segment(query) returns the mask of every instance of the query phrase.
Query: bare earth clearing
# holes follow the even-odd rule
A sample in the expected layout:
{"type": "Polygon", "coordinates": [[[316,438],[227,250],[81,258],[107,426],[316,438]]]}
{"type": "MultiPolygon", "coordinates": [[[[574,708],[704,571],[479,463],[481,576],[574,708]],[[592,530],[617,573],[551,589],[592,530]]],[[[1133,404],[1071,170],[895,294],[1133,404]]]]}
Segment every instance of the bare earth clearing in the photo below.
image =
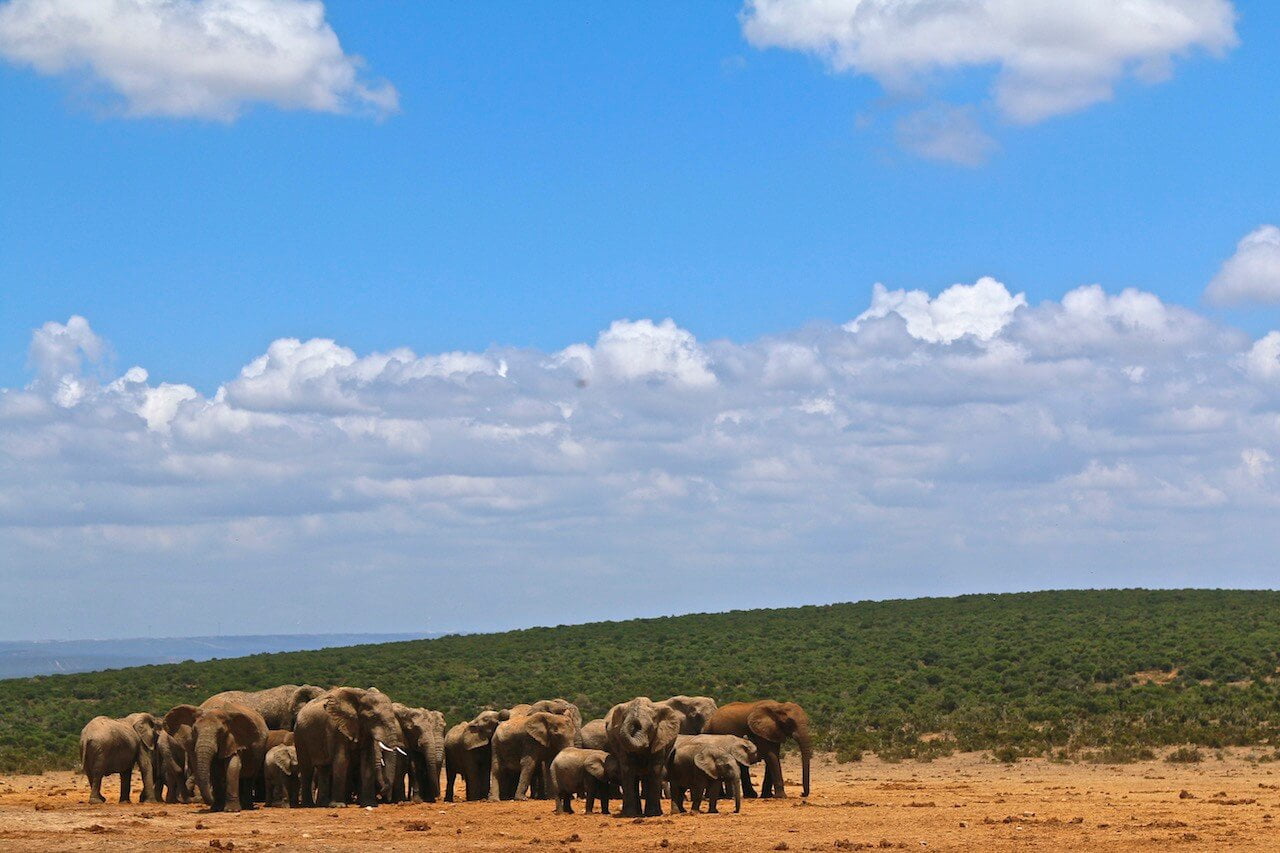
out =
{"type": "MultiPolygon", "coordinates": [[[[88,805],[85,779],[69,772],[0,778],[0,850],[402,850],[504,850],[615,851],[636,849],[731,850],[981,849],[990,850],[1280,849],[1280,765],[1248,763],[1240,754],[1191,766],[1154,762],[1115,766],[1024,761],[1007,767],[978,754],[966,754],[927,763],[884,764],[871,757],[859,763],[840,765],[824,757],[815,761],[812,797],[773,801],[745,801],[741,814],[693,815],[632,820],[591,815],[553,816],[551,802],[423,804],[362,809],[260,810],[239,815],[211,814],[202,805],[88,805]]],[[[787,780],[799,781],[798,761],[787,763],[787,780]]],[[[117,788],[104,785],[104,794],[112,799],[117,788]]]]}

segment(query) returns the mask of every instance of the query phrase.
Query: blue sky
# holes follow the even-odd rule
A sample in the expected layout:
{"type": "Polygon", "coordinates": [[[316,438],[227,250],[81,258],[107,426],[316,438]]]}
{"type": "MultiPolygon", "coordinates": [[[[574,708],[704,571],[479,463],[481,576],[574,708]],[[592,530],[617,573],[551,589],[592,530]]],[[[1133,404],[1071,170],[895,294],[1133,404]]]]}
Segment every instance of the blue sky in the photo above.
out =
{"type": "MultiPolygon", "coordinates": [[[[1205,283],[1244,232],[1274,217],[1280,177],[1264,164],[1273,158],[1280,117],[1280,10],[1263,3],[1240,4],[1239,46],[1220,60],[1200,55],[1179,63],[1171,80],[1154,86],[1127,80],[1113,101],[1025,128],[995,128],[1001,150],[979,169],[914,159],[893,145],[891,97],[870,77],[832,73],[810,55],[754,48],[742,38],[736,3],[604,4],[587,15],[558,6],[348,3],[326,5],[328,20],[346,48],[399,90],[402,111],[381,121],[251,106],[238,122],[107,117],[84,83],[0,64],[4,110],[0,178],[0,382],[25,383],[27,336],[39,323],[82,313],[113,342],[122,366],[145,363],[154,375],[209,390],[277,336],[332,336],[361,351],[403,345],[440,350],[507,344],[554,348],[591,336],[615,317],[673,317],[702,338],[748,339],[815,320],[842,321],[864,308],[871,283],[931,290],[991,273],[1039,302],[1083,283],[1138,287],[1195,306],[1205,283]],[[855,129],[859,115],[876,118],[869,128],[855,129]]],[[[983,95],[989,71],[977,69],[944,89],[983,95]]],[[[1257,332],[1276,315],[1232,317],[1257,332]]]]}
{"type": "MultiPolygon", "coordinates": [[[[1280,238],[1280,172],[1280,7],[1243,0],[1141,0],[1165,35],[1116,19],[1101,0],[1044,9],[1079,26],[1014,29],[996,48],[965,27],[1000,4],[974,0],[906,22],[875,0],[861,0],[896,37],[840,39],[805,16],[805,0],[640,4],[414,3],[235,0],[253,28],[267,9],[324,11],[278,39],[322,47],[325,70],[264,67],[211,48],[212,83],[129,29],[155,11],[94,18],[104,44],[29,24],[49,12],[99,15],[70,0],[0,1],[0,541],[17,602],[0,613],[7,637],[131,634],[94,608],[117,577],[140,577],[162,593],[189,597],[215,563],[237,577],[290,585],[319,574],[304,603],[319,609],[348,601],[344,585],[424,589],[398,598],[383,621],[357,608],[324,630],[453,630],[779,603],[1059,586],[1268,584],[1276,542],[1256,532],[1279,506],[1280,238]],[[431,603],[482,570],[507,592],[440,611],[431,603]],[[688,607],[659,592],[629,593],[611,578],[656,571],[655,591],[694,574],[688,607]],[[707,566],[742,576],[732,590],[713,583],[707,566]],[[30,615],[32,602],[66,615],[56,626],[30,615]],[[952,41],[911,29],[934,21],[952,41]],[[522,575],[555,569],[554,584],[522,575]]],[[[317,630],[302,615],[281,626],[267,602],[175,614],[157,633],[208,633],[210,619],[243,631],[317,630]]],[[[155,18],[179,34],[202,0],[183,0],[155,18]]]]}

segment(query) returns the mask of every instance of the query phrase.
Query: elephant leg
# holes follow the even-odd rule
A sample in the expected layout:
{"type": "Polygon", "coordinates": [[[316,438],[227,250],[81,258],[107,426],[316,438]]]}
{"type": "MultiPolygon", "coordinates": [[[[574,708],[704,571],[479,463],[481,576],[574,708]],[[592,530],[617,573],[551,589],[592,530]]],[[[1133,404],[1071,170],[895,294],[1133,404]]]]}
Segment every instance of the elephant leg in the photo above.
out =
{"type": "Polygon", "coordinates": [[[490,779],[488,795],[488,801],[498,801],[501,799],[502,787],[502,775],[500,762],[496,759],[491,762],[490,769],[490,779]]]}
{"type": "Polygon", "coordinates": [[[537,762],[535,757],[526,755],[521,758],[519,779],[515,790],[514,799],[520,801],[527,799],[534,772],[536,769],[537,762]]]}
{"type": "Polygon", "coordinates": [[[645,803],[644,816],[659,816],[663,814],[661,802],[662,787],[661,768],[649,768],[646,778],[647,784],[645,795],[645,803]]]}
{"type": "Polygon", "coordinates": [[[334,753],[330,774],[329,807],[342,808],[347,807],[347,784],[350,767],[349,758],[344,750],[338,749],[334,753]]]}
{"type": "Polygon", "coordinates": [[[740,775],[744,798],[753,799],[758,796],[751,779],[749,766],[745,765],[740,765],[740,775]]]}
{"type": "Polygon", "coordinates": [[[86,771],[86,776],[88,780],[90,788],[90,793],[89,802],[92,804],[101,804],[106,802],[101,792],[101,786],[103,774],[95,768],[86,771]]]}
{"type": "Polygon", "coordinates": [[[718,812],[719,784],[715,781],[711,781],[705,784],[705,790],[708,803],[708,807],[707,812],[710,814],[718,812]]]}
{"type": "Polygon", "coordinates": [[[599,797],[600,785],[592,778],[588,778],[585,788],[585,813],[592,814],[595,801],[599,797]]]}
{"type": "MultiPolygon", "coordinates": [[[[686,811],[684,804],[684,787],[679,784],[672,784],[670,788],[670,796],[673,813],[685,813],[686,811]]],[[[696,800],[693,800],[693,810],[697,810],[696,800]]]]}
{"type": "Polygon", "coordinates": [[[240,756],[236,754],[228,760],[225,772],[225,810],[229,812],[239,812],[242,807],[243,794],[241,788],[241,778],[242,764],[240,756]]]}
{"type": "Polygon", "coordinates": [[[314,770],[314,766],[310,764],[303,764],[299,762],[299,787],[300,805],[303,807],[311,807],[315,805],[313,798],[314,770]]]}
{"type": "Polygon", "coordinates": [[[766,767],[766,777],[762,787],[763,797],[786,798],[780,761],[780,757],[778,751],[773,751],[765,755],[766,767]]]}
{"type": "MultiPolygon", "coordinates": [[[[552,795],[553,789],[551,781],[550,761],[543,761],[541,764],[542,796],[544,797],[552,795]]],[[[571,791],[568,795],[571,799],[573,795],[571,791]]]]}
{"type": "Polygon", "coordinates": [[[128,767],[119,774],[120,780],[119,803],[129,803],[131,800],[131,784],[132,768],[128,767]]]}
{"type": "Polygon", "coordinates": [[[456,769],[452,766],[451,762],[446,762],[445,777],[446,775],[446,789],[444,797],[444,802],[454,802],[454,793],[456,773],[456,769]]]}
{"type": "Polygon", "coordinates": [[[639,781],[638,774],[630,768],[624,768],[621,773],[622,800],[623,804],[621,813],[622,817],[639,817],[641,813],[640,802],[639,781]]]}
{"type": "Polygon", "coordinates": [[[286,798],[284,803],[285,807],[292,808],[298,806],[299,802],[299,781],[297,777],[291,775],[286,781],[286,798]]]}

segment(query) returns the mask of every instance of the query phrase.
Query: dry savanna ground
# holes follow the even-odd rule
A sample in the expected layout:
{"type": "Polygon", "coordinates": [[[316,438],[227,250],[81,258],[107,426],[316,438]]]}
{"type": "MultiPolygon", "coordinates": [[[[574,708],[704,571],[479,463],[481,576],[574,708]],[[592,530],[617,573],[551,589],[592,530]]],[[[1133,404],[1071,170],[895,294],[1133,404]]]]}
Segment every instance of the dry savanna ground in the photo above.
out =
{"type": "MultiPolygon", "coordinates": [[[[209,813],[203,806],[117,804],[89,807],[85,779],[69,772],[0,778],[0,850],[97,850],[130,851],[199,850],[528,850],[571,851],[670,850],[693,851],[734,850],[1112,850],[1280,850],[1280,765],[1252,764],[1241,753],[1188,766],[1154,762],[1115,766],[1029,760],[1007,767],[975,753],[924,763],[885,764],[873,758],[842,765],[822,756],[815,762],[812,797],[747,802],[740,815],[691,815],[633,820],[590,815],[553,815],[551,802],[396,805],[372,809],[262,809],[237,815],[209,813]]],[[[788,780],[799,780],[798,763],[787,763],[788,780]]],[[[115,785],[103,785],[110,800],[115,785]]]]}

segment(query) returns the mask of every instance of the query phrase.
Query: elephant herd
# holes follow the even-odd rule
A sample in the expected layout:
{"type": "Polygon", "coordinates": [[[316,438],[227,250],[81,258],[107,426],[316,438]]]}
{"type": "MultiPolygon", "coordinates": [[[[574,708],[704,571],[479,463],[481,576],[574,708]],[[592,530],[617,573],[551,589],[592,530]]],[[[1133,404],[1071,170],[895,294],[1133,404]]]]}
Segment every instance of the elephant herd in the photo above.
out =
{"type": "Polygon", "coordinates": [[[550,699],[481,713],[448,729],[441,712],[398,704],[376,689],[285,685],[257,692],[231,691],[216,694],[199,705],[177,705],[161,718],[149,713],[93,718],[81,732],[80,753],[92,803],[102,803],[101,782],[105,775],[120,774],[120,802],[129,802],[133,767],[141,772],[143,801],[189,802],[196,796],[214,810],[238,811],[262,801],[269,805],[342,807],[354,802],[366,807],[384,803],[454,800],[456,781],[461,778],[467,800],[553,799],[556,813],[571,812],[575,795],[608,814],[610,798],[622,798],[621,816],[659,816],[666,796],[674,812],[683,812],[686,791],[696,812],[705,798],[713,813],[721,796],[732,796],[738,812],[743,797],[756,797],[748,766],[759,761],[765,763],[760,797],[785,797],[779,751],[786,739],[795,738],[801,753],[803,794],[809,795],[811,744],[807,716],[799,704],[767,700],[719,705],[708,697],[676,696],[656,702],[642,696],[614,706],[603,718],[584,723],[577,706],[563,699],[550,699]]]}

